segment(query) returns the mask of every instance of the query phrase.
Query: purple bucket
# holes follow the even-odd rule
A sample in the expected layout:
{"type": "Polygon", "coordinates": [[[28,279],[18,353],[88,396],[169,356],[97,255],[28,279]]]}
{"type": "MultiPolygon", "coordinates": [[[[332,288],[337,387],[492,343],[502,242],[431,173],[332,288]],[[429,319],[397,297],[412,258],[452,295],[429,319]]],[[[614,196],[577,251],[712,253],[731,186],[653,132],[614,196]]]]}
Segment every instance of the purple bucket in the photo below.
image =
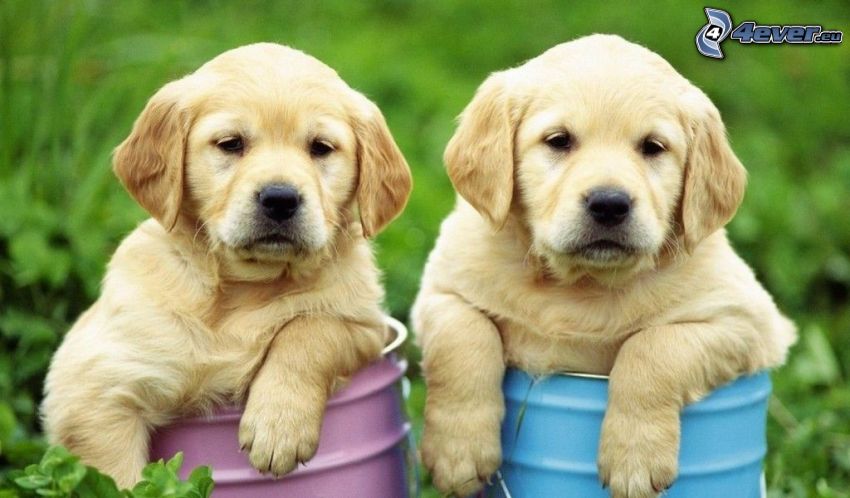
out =
{"type": "Polygon", "coordinates": [[[399,384],[407,365],[405,360],[397,358],[393,352],[407,337],[406,327],[398,321],[388,318],[388,326],[396,332],[396,339],[385,348],[383,358],[355,374],[348,385],[329,399],[324,416],[317,453],[311,460],[281,479],[262,475],[253,468],[245,455],[239,451],[238,432],[241,409],[225,408],[210,416],[185,419],[157,431],[151,438],[150,460],[167,459],[179,451],[184,452],[183,479],[195,466],[208,465],[212,467],[215,484],[213,498],[281,498],[338,497],[342,496],[395,498],[409,497],[410,490],[408,462],[410,425],[402,414],[402,402],[399,384]]]}

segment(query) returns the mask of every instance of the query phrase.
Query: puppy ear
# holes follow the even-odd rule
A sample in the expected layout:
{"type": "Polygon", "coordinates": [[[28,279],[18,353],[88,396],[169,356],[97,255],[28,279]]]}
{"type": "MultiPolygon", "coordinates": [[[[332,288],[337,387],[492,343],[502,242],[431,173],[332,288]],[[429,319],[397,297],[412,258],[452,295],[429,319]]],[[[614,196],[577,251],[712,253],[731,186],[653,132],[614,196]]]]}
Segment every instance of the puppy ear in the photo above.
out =
{"type": "Polygon", "coordinates": [[[480,87],[461,115],[459,124],[444,153],[444,159],[449,177],[458,193],[498,230],[505,222],[512,202],[514,183],[514,136],[517,119],[513,116],[506,88],[506,74],[502,72],[492,74],[480,87]]]}
{"type": "Polygon", "coordinates": [[[681,223],[686,250],[690,251],[705,238],[722,227],[732,218],[743,199],[746,183],[746,171],[729,145],[719,111],[701,91],[696,90],[690,97],[696,109],[690,116],[690,126],[692,134],[685,174],[681,204],[681,223]]]}
{"type": "Polygon", "coordinates": [[[176,223],[182,200],[185,144],[188,133],[188,120],[180,108],[180,97],[183,92],[182,80],[168,83],[152,97],[136,121],[130,134],[115,150],[113,158],[113,170],[131,196],[165,228],[170,231],[176,223]]]}
{"type": "Polygon", "coordinates": [[[403,211],[409,197],[412,186],[411,172],[404,157],[393,139],[383,116],[377,106],[361,95],[357,94],[359,105],[354,124],[354,129],[358,144],[357,154],[359,169],[359,180],[357,190],[357,198],[363,232],[366,237],[371,237],[377,234],[391,221],[403,211]]]}

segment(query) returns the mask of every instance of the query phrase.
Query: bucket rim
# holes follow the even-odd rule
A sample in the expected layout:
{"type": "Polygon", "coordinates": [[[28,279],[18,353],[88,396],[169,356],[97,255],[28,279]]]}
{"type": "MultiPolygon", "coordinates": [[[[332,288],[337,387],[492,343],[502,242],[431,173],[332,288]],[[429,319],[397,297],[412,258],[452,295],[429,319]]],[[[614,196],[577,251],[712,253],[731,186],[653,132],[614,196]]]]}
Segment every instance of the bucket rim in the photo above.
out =
{"type": "MultiPolygon", "coordinates": [[[[573,377],[594,380],[607,381],[611,380],[609,375],[588,373],[573,371],[557,371],[550,374],[536,375],[516,367],[509,367],[509,368],[533,377],[539,377],[543,378],[551,376],[556,376],[573,377]]],[[[761,375],[760,374],[769,372],[769,369],[761,369],[754,372],[744,373],[741,374],[730,382],[730,383],[742,378],[761,375]]]]}
{"type": "Polygon", "coordinates": [[[571,371],[563,371],[559,372],[555,372],[553,375],[565,376],[570,377],[575,377],[587,379],[607,381],[610,379],[609,375],[601,374],[596,374],[579,372],[571,371]]]}
{"type": "Polygon", "coordinates": [[[409,334],[407,327],[403,323],[389,315],[384,315],[384,321],[387,327],[394,335],[393,339],[386,344],[382,350],[381,355],[384,357],[398,350],[407,339],[409,334]]]}
{"type": "Polygon", "coordinates": [[[605,374],[597,374],[575,371],[557,371],[541,374],[537,374],[529,372],[521,368],[513,366],[508,366],[506,370],[512,370],[536,379],[544,379],[550,377],[571,377],[603,381],[608,381],[610,377],[605,374]]]}
{"type": "MultiPolygon", "coordinates": [[[[318,461],[315,457],[306,462],[310,465],[301,463],[292,471],[282,478],[284,483],[287,478],[291,481],[308,476],[362,463],[382,455],[395,448],[408,437],[411,430],[411,423],[405,422],[391,432],[378,439],[362,445],[347,452],[342,452],[320,455],[318,461]]],[[[220,469],[217,477],[215,469],[213,469],[213,479],[223,487],[237,485],[249,482],[256,483],[275,481],[280,479],[266,474],[261,474],[251,467],[233,469],[220,469]]]]}
{"type": "MultiPolygon", "coordinates": [[[[735,386],[742,386],[744,381],[748,387],[744,388],[751,394],[747,396],[754,396],[758,399],[771,392],[770,368],[764,368],[755,371],[742,373],[722,384],[713,387],[704,397],[716,397],[717,393],[726,391],[735,386]]],[[[569,371],[560,371],[549,374],[533,374],[515,367],[508,368],[522,376],[530,377],[534,383],[550,378],[565,378],[580,379],[601,384],[608,384],[610,380],[609,375],[569,371]]],[[[683,409],[692,410],[701,405],[690,403],[683,409]]],[[[716,398],[714,404],[720,402],[716,398]]]]}

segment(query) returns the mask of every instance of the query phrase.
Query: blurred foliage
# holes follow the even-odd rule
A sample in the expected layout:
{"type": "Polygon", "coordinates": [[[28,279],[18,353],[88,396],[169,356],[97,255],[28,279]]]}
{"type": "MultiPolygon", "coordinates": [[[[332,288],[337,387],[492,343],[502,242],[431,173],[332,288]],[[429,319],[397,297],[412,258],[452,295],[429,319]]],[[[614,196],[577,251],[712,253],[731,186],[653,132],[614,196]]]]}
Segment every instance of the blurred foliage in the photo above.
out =
{"type": "Polygon", "coordinates": [[[211,476],[211,469],[205,466],[199,467],[193,470],[186,481],[181,480],[179,474],[183,461],[183,453],[178,453],[167,462],[160,460],[148,464],[142,471],[142,479],[130,490],[120,490],[113,479],[94,468],[82,464],[78,457],[72,455],[64,447],[54,446],[47,450],[39,463],[30,465],[26,469],[11,471],[4,478],[0,478],[0,498],[33,498],[44,497],[67,498],[209,498],[214,486],[211,476]]]}
{"type": "MultiPolygon", "coordinates": [[[[253,41],[278,41],[304,50],[336,68],[343,78],[378,102],[414,172],[415,189],[407,211],[375,243],[385,275],[388,308],[404,320],[417,288],[420,272],[441,221],[455,199],[440,158],[454,127],[454,119],[489,72],[517,64],[555,44],[592,32],[613,32],[653,48],[710,95],[723,113],[734,148],[750,172],[749,194],[729,230],[734,243],[784,309],[801,326],[802,338],[787,367],[774,374],[776,396],[771,406],[767,471],[771,497],[847,497],[850,489],[850,235],[850,126],[846,123],[850,96],[850,49],[845,42],[837,46],[746,46],[724,43],[725,61],[699,57],[692,40],[705,21],[702,2],[620,2],[506,1],[476,2],[384,0],[373,2],[219,1],[145,2],[6,0],[0,2],[0,445],[0,468],[35,463],[44,450],[36,412],[43,377],[51,354],[71,322],[96,297],[106,261],[122,237],[146,216],[119,187],[110,170],[110,151],[124,137],[149,96],[162,84],[190,71],[221,51],[253,41]]],[[[766,24],[819,23],[849,32],[850,6],[844,1],[804,2],[760,0],[726,5],[736,22],[753,19],[766,24]]],[[[421,418],[421,384],[414,379],[413,419],[421,418]]]]}

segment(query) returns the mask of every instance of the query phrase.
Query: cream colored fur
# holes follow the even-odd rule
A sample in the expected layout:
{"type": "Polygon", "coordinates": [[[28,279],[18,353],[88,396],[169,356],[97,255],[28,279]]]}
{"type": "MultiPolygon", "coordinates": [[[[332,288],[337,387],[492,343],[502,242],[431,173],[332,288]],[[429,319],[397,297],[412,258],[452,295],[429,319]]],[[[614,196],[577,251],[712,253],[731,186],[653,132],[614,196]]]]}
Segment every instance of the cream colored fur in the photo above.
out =
{"type": "Polygon", "coordinates": [[[423,351],[423,367],[428,386],[422,456],[439,490],[465,497],[475,491],[501,465],[499,430],[504,411],[501,383],[506,365],[538,374],[573,371],[610,375],[609,404],[603,425],[598,461],[601,478],[614,498],[653,498],[676,478],[680,408],[738,376],[782,364],[796,331],[728,243],[723,227],[741,203],[746,174],[728,144],[719,114],[709,99],[656,54],[614,36],[596,35],[559,45],[523,65],[489,76],[465,111],[445,154],[448,172],[459,195],[456,208],[442,224],[440,236],[430,256],[413,311],[413,324],[423,351]],[[629,237],[634,250],[615,259],[594,258],[570,249],[586,237],[583,200],[592,187],[621,187],[635,199],[629,237]],[[569,151],[553,151],[545,139],[565,130],[574,140],[569,151]],[[657,139],[666,149],[652,158],[640,151],[646,137],[657,139]]]}
{"type": "Polygon", "coordinates": [[[100,299],[74,324],[54,358],[46,380],[43,421],[50,442],[61,444],[115,478],[123,487],[134,484],[147,460],[149,431],[180,416],[210,410],[216,403],[246,403],[238,437],[254,467],[281,476],[315,454],[325,402],[338,378],[346,376],[378,357],[384,338],[379,275],[363,232],[374,235],[403,209],[410,190],[410,172],[375,105],[346,85],[328,66],[300,52],[275,44],[256,44],[226,52],[186,77],[166,85],[149,102],[126,141],[115,152],[114,170],[134,198],[153,215],[122,242],[109,264],[100,299]],[[295,184],[303,195],[303,213],[298,230],[299,242],[294,246],[250,244],[257,193],[267,183],[295,184]],[[234,135],[245,138],[242,154],[227,153],[215,144],[234,135]],[[334,150],[320,158],[309,151],[317,139],[331,144],[334,150]]]}

